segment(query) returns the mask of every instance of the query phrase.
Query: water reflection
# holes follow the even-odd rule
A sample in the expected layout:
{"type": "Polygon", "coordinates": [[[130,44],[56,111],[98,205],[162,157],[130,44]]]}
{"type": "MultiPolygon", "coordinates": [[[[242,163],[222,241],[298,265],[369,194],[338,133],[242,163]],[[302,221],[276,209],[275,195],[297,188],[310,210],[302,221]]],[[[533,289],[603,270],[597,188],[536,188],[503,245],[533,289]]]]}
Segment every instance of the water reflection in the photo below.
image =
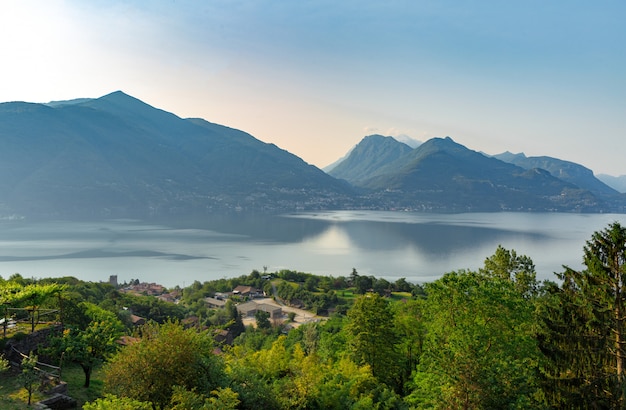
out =
{"type": "Polygon", "coordinates": [[[500,245],[531,257],[535,261],[540,279],[553,279],[553,273],[562,270],[562,265],[580,266],[583,245],[593,232],[602,229],[615,220],[626,224],[625,215],[535,214],[506,213],[490,214],[455,214],[451,215],[392,212],[339,211],[273,216],[250,214],[213,215],[209,217],[147,222],[123,220],[91,222],[0,222],[0,275],[6,278],[17,271],[27,277],[62,276],[71,275],[87,280],[106,280],[110,274],[117,274],[121,281],[137,278],[170,286],[244,274],[267,266],[270,271],[286,268],[326,275],[349,275],[353,267],[362,274],[382,276],[392,279],[403,277],[415,282],[432,280],[449,271],[466,268],[475,270],[500,245]]]}
{"type": "Polygon", "coordinates": [[[495,242],[507,242],[514,238],[524,237],[529,240],[547,240],[546,236],[541,233],[527,233],[504,229],[497,229],[482,227],[454,225],[445,225],[437,223],[395,223],[389,222],[351,221],[341,225],[354,244],[359,247],[368,250],[391,250],[410,245],[416,248],[422,253],[434,255],[448,255],[462,251],[470,251],[474,249],[481,249],[486,244],[491,244],[495,242]]]}

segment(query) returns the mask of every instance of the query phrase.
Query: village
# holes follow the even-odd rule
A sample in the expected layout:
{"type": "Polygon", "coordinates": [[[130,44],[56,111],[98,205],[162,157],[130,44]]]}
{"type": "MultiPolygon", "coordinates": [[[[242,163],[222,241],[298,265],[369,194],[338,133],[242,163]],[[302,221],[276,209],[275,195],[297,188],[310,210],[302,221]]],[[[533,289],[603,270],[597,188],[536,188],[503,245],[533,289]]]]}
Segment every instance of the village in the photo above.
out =
{"type": "MultiPolygon", "coordinates": [[[[319,321],[321,317],[313,313],[295,306],[288,306],[275,295],[267,295],[263,290],[247,285],[239,285],[228,292],[215,292],[214,297],[205,297],[204,301],[209,309],[224,309],[228,300],[233,300],[236,304],[236,308],[245,326],[250,325],[256,327],[255,315],[260,311],[267,313],[273,325],[285,324],[285,329],[294,328],[306,323],[319,321]]],[[[143,282],[121,287],[119,292],[154,297],[164,302],[177,304],[181,301],[182,291],[176,289],[171,291],[159,284],[143,282]]],[[[146,323],[146,319],[131,313],[131,320],[135,326],[140,326],[146,323]]],[[[198,317],[192,316],[182,321],[187,326],[191,326],[197,323],[198,317]]],[[[117,277],[113,274],[109,280],[110,285],[117,286],[117,277]]]]}

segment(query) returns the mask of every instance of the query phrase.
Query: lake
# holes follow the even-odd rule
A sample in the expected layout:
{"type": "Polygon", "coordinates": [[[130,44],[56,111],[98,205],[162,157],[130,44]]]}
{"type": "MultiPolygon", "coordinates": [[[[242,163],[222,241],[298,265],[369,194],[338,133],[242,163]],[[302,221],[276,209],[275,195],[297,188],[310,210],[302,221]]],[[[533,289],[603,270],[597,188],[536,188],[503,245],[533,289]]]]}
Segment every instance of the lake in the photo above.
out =
{"type": "Polygon", "coordinates": [[[162,284],[169,287],[246,274],[255,269],[273,271],[289,269],[323,275],[348,276],[354,267],[362,275],[372,275],[394,281],[402,277],[416,284],[431,281],[452,270],[478,268],[500,245],[533,258],[539,279],[555,279],[553,272],[561,272],[563,264],[579,270],[582,265],[583,246],[593,233],[616,221],[626,225],[626,214],[501,213],[434,214],[426,213],[356,211],[328,211],[276,216],[240,214],[211,216],[200,219],[151,223],[129,220],[115,220],[96,222],[44,222],[0,221],[0,276],[6,279],[13,273],[34,278],[68,276],[90,281],[107,281],[110,275],[117,275],[119,283],[133,279],[162,284]]]}

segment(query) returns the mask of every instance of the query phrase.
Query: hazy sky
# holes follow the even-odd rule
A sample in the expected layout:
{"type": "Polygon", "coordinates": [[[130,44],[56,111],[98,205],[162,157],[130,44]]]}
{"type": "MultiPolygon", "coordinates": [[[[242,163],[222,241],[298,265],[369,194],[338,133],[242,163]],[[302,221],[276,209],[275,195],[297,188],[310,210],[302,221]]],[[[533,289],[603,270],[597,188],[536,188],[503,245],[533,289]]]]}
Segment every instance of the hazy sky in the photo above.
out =
{"type": "Polygon", "coordinates": [[[448,136],[469,148],[494,154],[506,151],[552,156],[583,164],[598,173],[626,175],[626,1],[529,0],[523,1],[482,0],[428,1],[305,0],[261,1],[228,0],[168,1],[5,0],[0,3],[0,101],[44,102],[82,97],[99,97],[117,89],[182,117],[196,117],[237,128],[298,155],[306,161],[321,167],[332,163],[368,134],[405,135],[422,141],[437,136],[448,136]]]}

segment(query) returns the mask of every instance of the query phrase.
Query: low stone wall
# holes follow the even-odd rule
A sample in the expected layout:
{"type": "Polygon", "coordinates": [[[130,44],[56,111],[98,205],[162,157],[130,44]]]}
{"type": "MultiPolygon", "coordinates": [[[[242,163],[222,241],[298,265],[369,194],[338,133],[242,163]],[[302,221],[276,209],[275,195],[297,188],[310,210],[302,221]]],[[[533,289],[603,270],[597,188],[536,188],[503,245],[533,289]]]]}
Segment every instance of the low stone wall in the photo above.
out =
{"type": "Polygon", "coordinates": [[[68,396],[61,394],[55,394],[50,397],[35,404],[34,408],[38,410],[62,410],[76,408],[77,404],[76,400],[68,396]]]}
{"type": "MultiPolygon", "coordinates": [[[[21,363],[21,357],[12,349],[14,348],[27,356],[32,351],[36,352],[41,344],[45,346],[52,333],[61,330],[61,325],[56,325],[27,334],[24,335],[18,339],[14,337],[7,340],[4,352],[5,358],[14,363],[21,363]]],[[[43,357],[39,357],[40,361],[45,361],[43,357]]]]}
{"type": "MultiPolygon", "coordinates": [[[[22,362],[22,358],[18,352],[28,355],[32,351],[37,352],[41,346],[45,346],[53,333],[60,330],[62,326],[56,325],[29,334],[25,334],[21,337],[17,338],[10,338],[6,343],[4,353],[6,359],[18,365],[22,362]]],[[[66,395],[67,389],[66,383],[60,382],[61,383],[52,385],[44,393],[51,396],[33,405],[33,408],[40,410],[62,410],[76,408],[77,404],[76,400],[66,395]]],[[[42,362],[48,362],[46,358],[39,355],[38,359],[42,362]]]]}

